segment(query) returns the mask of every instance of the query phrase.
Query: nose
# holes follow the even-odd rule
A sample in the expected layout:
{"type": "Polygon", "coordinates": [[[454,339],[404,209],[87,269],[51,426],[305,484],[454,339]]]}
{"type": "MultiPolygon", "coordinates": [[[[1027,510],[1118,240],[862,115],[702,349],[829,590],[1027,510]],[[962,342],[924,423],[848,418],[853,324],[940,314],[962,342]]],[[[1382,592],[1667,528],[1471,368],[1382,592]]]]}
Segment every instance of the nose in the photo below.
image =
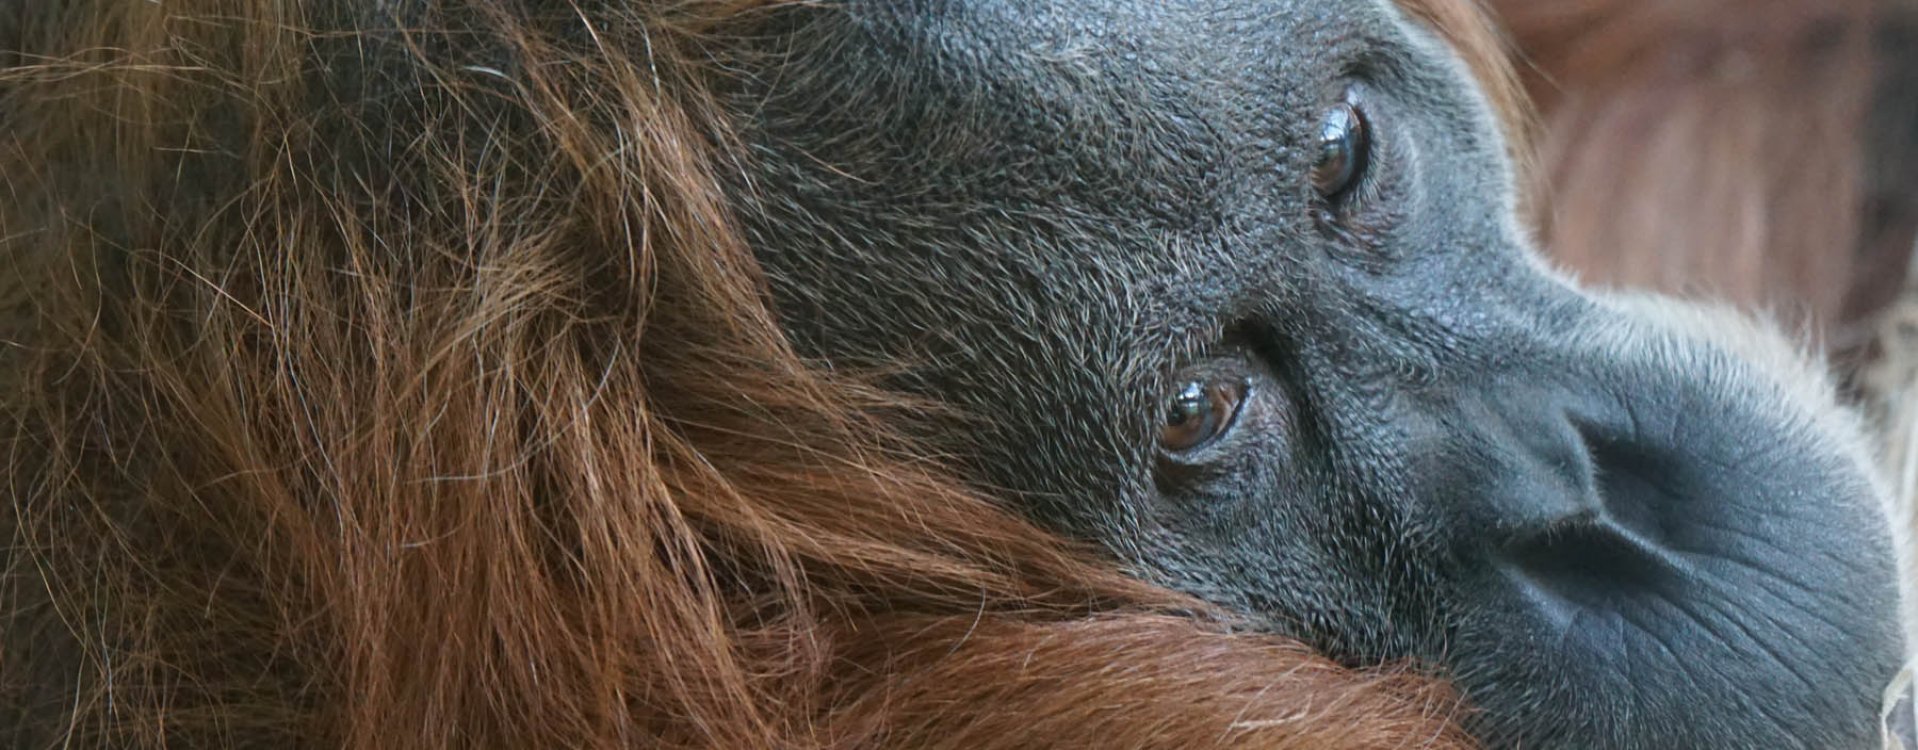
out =
{"type": "Polygon", "coordinates": [[[1603,706],[1581,727],[1526,743],[1552,747],[1643,747],[1652,734],[1666,747],[1719,747],[1727,736],[1750,739],[1739,747],[1864,747],[1877,733],[1884,688],[1904,661],[1897,565],[1882,492],[1857,436],[1805,383],[1775,378],[1743,349],[1719,348],[1634,318],[1630,326],[1600,316],[1602,335],[1571,333],[1563,353],[1541,366],[1516,357],[1481,357],[1389,402],[1401,419],[1417,503],[1402,506],[1420,537],[1440,547],[1434,571],[1460,592],[1461,607],[1429,643],[1433,658],[1458,666],[1457,679],[1468,698],[1494,716],[1568,715],[1580,707],[1603,706]]]}
{"type": "Polygon", "coordinates": [[[1640,430],[1644,427],[1630,408],[1606,398],[1544,383],[1509,384],[1488,391],[1465,415],[1478,425],[1479,450],[1486,456],[1484,468],[1494,475],[1472,504],[1465,530],[1479,550],[1557,609],[1611,605],[1679,581],[1689,574],[1691,564],[1673,546],[1687,524],[1708,522],[1712,491],[1689,485],[1697,472],[1640,430]]]}
{"type": "Polygon", "coordinates": [[[1616,609],[1635,597],[1675,591],[1692,573],[1692,564],[1672,546],[1666,532],[1671,525],[1699,521],[1685,516],[1685,500],[1661,484],[1671,475],[1661,475],[1653,464],[1628,455],[1616,447],[1601,447],[1591,451],[1597,479],[1586,496],[1586,508],[1516,530],[1495,553],[1550,612],[1562,617],[1575,608],[1616,609]]]}

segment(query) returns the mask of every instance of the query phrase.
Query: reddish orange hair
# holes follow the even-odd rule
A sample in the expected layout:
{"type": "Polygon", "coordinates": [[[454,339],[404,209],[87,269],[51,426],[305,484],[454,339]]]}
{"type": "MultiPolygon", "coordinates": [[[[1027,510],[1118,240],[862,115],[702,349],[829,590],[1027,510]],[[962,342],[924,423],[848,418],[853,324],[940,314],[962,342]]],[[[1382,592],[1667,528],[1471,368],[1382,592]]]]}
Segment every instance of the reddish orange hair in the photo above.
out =
{"type": "Polygon", "coordinates": [[[1286,640],[1236,632],[1231,617],[1121,575],[1111,563],[1040,530],[957,482],[896,429],[928,408],[797,358],[766,307],[762,280],[714,181],[728,123],[708,95],[704,50],[761,15],[755,2],[636,2],[535,14],[508,3],[475,2],[370,27],[295,3],[84,0],[14,5],[0,30],[0,278],[0,478],[7,490],[0,522],[0,737],[8,745],[458,747],[1461,747],[1456,700],[1441,683],[1403,673],[1345,670],[1286,640]]]}

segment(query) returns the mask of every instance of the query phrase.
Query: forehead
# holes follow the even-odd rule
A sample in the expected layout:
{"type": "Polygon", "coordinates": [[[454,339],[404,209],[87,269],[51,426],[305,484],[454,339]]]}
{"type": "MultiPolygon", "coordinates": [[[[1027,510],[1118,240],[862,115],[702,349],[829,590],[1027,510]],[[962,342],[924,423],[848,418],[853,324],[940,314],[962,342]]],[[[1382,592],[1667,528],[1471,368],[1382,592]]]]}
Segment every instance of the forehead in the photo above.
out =
{"type": "Polygon", "coordinates": [[[1273,195],[1274,177],[1301,172],[1317,118],[1345,80],[1384,61],[1406,62],[1420,57],[1400,15],[1387,0],[1220,0],[1169,3],[1155,0],[854,0],[848,4],[806,7],[749,97],[752,120],[781,141],[841,173],[885,185],[885,202],[899,207],[919,200],[951,208],[988,201],[1000,212],[1030,205],[1143,220],[1161,229],[1201,226],[1300,195],[1273,195]]]}
{"type": "Polygon", "coordinates": [[[897,183],[933,173],[942,184],[1014,163],[1036,178],[1070,175],[1078,199],[1122,183],[1162,199],[1108,207],[1124,215],[1188,221],[1216,218],[1198,210],[1165,215],[1163,200],[1206,201],[1230,191],[1257,202],[1281,196],[1258,195],[1262,177],[1297,169],[1319,113],[1347,79],[1402,70],[1444,57],[1444,49],[1416,30],[1390,0],[856,0],[805,12],[812,21],[790,40],[799,48],[781,50],[782,75],[765,94],[782,100],[774,111],[788,115],[788,134],[820,148],[811,155],[824,157],[845,146],[852,167],[885,162],[885,179],[897,183]],[[1143,177],[1174,183],[1140,185],[1143,177]]]}
{"type": "Polygon", "coordinates": [[[1138,105],[1168,106],[1212,117],[1242,114],[1279,118],[1286,103],[1323,94],[1315,88],[1364,49],[1380,52],[1401,36],[1400,15],[1388,0],[916,0],[866,0],[852,6],[850,16],[875,45],[871,51],[930,85],[957,80],[977,93],[1027,94],[1021,105],[1122,109],[1138,105]]]}
{"type": "MultiPolygon", "coordinates": [[[[938,276],[953,282],[930,291],[950,296],[967,290],[1007,297],[1020,288],[1049,301],[1090,300],[1078,309],[1096,312],[1118,299],[1192,311],[1192,318],[1218,318],[1245,289],[1285,276],[1286,250],[1302,247],[1312,192],[1304,176],[1316,154],[1317,120],[1350,80],[1435,68],[1444,48],[1418,32],[1388,0],[853,0],[840,4],[798,6],[764,55],[736,67],[751,71],[740,97],[748,138],[767,166],[749,193],[767,201],[751,210],[782,231],[758,238],[776,275],[824,295],[843,294],[860,304],[887,302],[886,290],[847,288],[853,281],[809,263],[828,257],[883,278],[938,276]],[[795,240],[791,226],[821,226],[817,235],[795,240]],[[779,251],[815,241],[835,247],[779,251]]],[[[1013,319],[1023,308],[956,299],[953,306],[1013,319]]],[[[1406,90],[1458,89],[1451,86],[1400,86],[1406,90]]]]}
{"type": "Polygon", "coordinates": [[[1299,176],[1310,166],[1318,118],[1347,80],[1437,57],[1388,0],[855,0],[847,4],[804,8],[747,100],[752,120],[786,156],[823,167],[807,181],[832,190],[833,211],[855,207],[944,218],[1008,214],[1032,220],[1037,230],[1073,216],[1161,232],[1216,230],[1240,221],[1282,230],[1282,207],[1308,198],[1299,176]]]}
{"type": "MultiPolygon", "coordinates": [[[[1149,47],[1168,47],[1193,52],[1221,52],[1283,40],[1291,32],[1335,35],[1396,17],[1391,0],[905,0],[858,0],[851,7],[853,14],[874,24],[936,35],[950,34],[949,40],[971,46],[1033,49],[1032,45],[1075,41],[1136,42],[1149,47]]],[[[1335,39],[1304,37],[1291,42],[1331,42],[1335,39]]]]}

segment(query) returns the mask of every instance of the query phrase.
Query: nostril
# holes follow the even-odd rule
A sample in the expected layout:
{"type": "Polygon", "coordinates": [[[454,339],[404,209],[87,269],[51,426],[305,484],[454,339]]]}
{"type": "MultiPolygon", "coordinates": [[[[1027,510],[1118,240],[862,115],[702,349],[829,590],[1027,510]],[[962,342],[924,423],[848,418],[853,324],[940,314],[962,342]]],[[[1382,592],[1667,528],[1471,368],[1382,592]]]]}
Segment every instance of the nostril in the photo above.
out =
{"type": "Polygon", "coordinates": [[[1605,519],[1652,543],[1663,545],[1670,541],[1669,519],[1694,509],[1687,507],[1699,492],[1685,492],[1680,485],[1685,474],[1670,458],[1627,440],[1587,437],[1595,472],[1595,488],[1605,519]]]}
{"type": "Polygon", "coordinates": [[[1471,402],[1484,440],[1481,454],[1496,479],[1480,484],[1468,507],[1473,511],[1460,542],[1482,553],[1488,550],[1505,569],[1588,595],[1647,586],[1683,572],[1684,558],[1672,550],[1685,537],[1682,520],[1697,518],[1699,510],[1685,484],[1690,474],[1671,453],[1642,434],[1635,414],[1608,401],[1550,388],[1539,390],[1521,385],[1500,391],[1504,399],[1471,402]]]}
{"type": "Polygon", "coordinates": [[[1682,476],[1666,457],[1625,437],[1567,417],[1576,446],[1590,475],[1578,489],[1585,496],[1577,509],[1510,537],[1504,548],[1504,560],[1539,593],[1581,606],[1604,606],[1671,585],[1685,576],[1689,564],[1669,546],[1669,519],[1683,511],[1687,496],[1676,485],[1682,476]]]}
{"type": "Polygon", "coordinates": [[[1680,573],[1677,562],[1665,549],[1596,513],[1574,518],[1513,541],[1506,549],[1506,559],[1529,580],[1557,597],[1582,606],[1602,606],[1667,583],[1680,573]]]}
{"type": "Polygon", "coordinates": [[[1504,549],[1504,559],[1539,592],[1582,607],[1614,606],[1628,597],[1665,588],[1688,575],[1688,563],[1669,546],[1668,519],[1684,511],[1685,497],[1674,489],[1679,478],[1666,461],[1650,450],[1573,422],[1592,472],[1585,507],[1511,538],[1504,549]]]}

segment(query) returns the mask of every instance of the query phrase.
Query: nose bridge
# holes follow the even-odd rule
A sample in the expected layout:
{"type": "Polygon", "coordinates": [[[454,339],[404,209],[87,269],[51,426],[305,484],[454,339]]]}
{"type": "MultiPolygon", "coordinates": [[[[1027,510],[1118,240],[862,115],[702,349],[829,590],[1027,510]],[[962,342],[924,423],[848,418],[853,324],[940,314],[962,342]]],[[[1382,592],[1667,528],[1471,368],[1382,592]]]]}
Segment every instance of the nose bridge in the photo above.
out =
{"type": "Polygon", "coordinates": [[[1514,245],[1497,244],[1413,261],[1387,273],[1351,273],[1321,292],[1327,298],[1320,307],[1363,319],[1334,322],[1334,328],[1349,334],[1374,333],[1358,326],[1373,326],[1397,342],[1428,352],[1441,367],[1469,380],[1529,361],[1548,359],[1557,367],[1578,367],[1583,363],[1562,361],[1567,343],[1584,330],[1602,325],[1597,319],[1616,314],[1530,256],[1529,251],[1514,245]]]}

